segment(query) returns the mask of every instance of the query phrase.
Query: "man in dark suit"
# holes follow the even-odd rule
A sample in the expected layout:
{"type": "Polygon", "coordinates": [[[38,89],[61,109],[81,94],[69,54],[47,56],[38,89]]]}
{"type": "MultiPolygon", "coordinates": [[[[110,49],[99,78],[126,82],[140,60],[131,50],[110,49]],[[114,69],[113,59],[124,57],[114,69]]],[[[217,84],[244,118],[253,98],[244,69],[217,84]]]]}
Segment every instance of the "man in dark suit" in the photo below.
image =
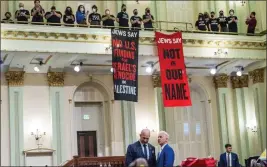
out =
{"type": "Polygon", "coordinates": [[[147,160],[148,164],[150,167],[154,167],[156,164],[155,147],[148,143],[150,136],[150,132],[148,129],[144,129],[143,131],[142,129],[140,136],[140,140],[128,146],[127,150],[126,159],[126,166],[128,166],[135,160],[139,158],[143,158],[147,160]]]}
{"type": "Polygon", "coordinates": [[[168,145],[168,141],[169,137],[168,133],[164,131],[160,131],[158,135],[158,142],[161,147],[161,151],[158,153],[157,166],[158,167],[172,167],[174,166],[175,154],[172,148],[168,145]]]}
{"type": "Polygon", "coordinates": [[[226,152],[220,155],[219,166],[220,167],[240,167],[239,161],[238,159],[238,155],[232,152],[232,148],[231,144],[226,144],[225,146],[226,152]]]}

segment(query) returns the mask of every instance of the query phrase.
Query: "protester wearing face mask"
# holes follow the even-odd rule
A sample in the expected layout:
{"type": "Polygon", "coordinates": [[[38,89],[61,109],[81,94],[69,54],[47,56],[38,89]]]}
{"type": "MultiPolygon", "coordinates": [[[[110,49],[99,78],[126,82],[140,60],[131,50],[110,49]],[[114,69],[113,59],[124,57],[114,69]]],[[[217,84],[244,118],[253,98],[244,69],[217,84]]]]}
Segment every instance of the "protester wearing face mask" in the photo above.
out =
{"type": "Polygon", "coordinates": [[[49,24],[49,25],[54,26],[62,26],[59,24],[55,24],[56,23],[61,23],[62,13],[60,11],[56,11],[56,7],[54,6],[52,6],[51,9],[51,11],[46,13],[45,16],[46,20],[47,18],[47,23],[53,23],[53,24],[49,24]]]}
{"type": "Polygon", "coordinates": [[[92,9],[93,12],[89,15],[88,19],[90,24],[92,28],[100,28],[99,24],[100,26],[101,24],[101,16],[98,12],[97,14],[97,7],[98,6],[94,5],[93,4],[92,9]],[[99,26],[96,26],[97,25],[99,26]]]}
{"type": "Polygon", "coordinates": [[[30,18],[30,14],[29,11],[24,9],[24,5],[23,3],[19,3],[19,11],[18,9],[15,13],[15,17],[17,20],[19,25],[20,24],[28,24],[28,19],[30,18]]]}
{"type": "Polygon", "coordinates": [[[227,17],[224,16],[224,12],[221,10],[219,13],[219,18],[218,16],[219,24],[219,31],[222,32],[228,32],[227,21],[227,17]]]}
{"type": "Polygon", "coordinates": [[[227,18],[228,24],[229,33],[230,32],[236,32],[237,34],[238,30],[237,25],[238,19],[235,15],[234,17],[234,11],[232,8],[229,12],[230,16],[227,18]]]}
{"type": "Polygon", "coordinates": [[[250,17],[247,18],[245,23],[248,25],[247,31],[248,35],[250,34],[254,34],[255,32],[255,28],[257,24],[257,21],[255,15],[257,14],[255,12],[251,12],[250,17]]]}
{"type": "Polygon", "coordinates": [[[135,10],[134,8],[133,13],[134,14],[130,19],[132,25],[132,29],[135,30],[141,29],[141,26],[142,20],[140,16],[138,16],[138,12],[136,8],[135,10]]]}
{"type": "Polygon", "coordinates": [[[12,16],[10,12],[7,12],[5,13],[5,17],[6,18],[2,19],[1,23],[14,23],[12,19],[11,20],[11,16],[12,16]]]}
{"type": "Polygon", "coordinates": [[[87,13],[85,13],[85,7],[83,5],[79,5],[76,13],[76,20],[77,24],[86,25],[87,23],[86,24],[86,19],[87,13]]]}
{"type": "Polygon", "coordinates": [[[124,3],[121,7],[121,13],[120,11],[117,15],[117,19],[116,20],[119,24],[120,27],[129,27],[129,22],[128,24],[129,20],[129,17],[126,11],[126,6],[124,3]]]}
{"type": "Polygon", "coordinates": [[[69,24],[64,26],[72,26],[73,27],[72,23],[73,25],[75,21],[75,16],[73,14],[72,8],[68,6],[69,7],[66,7],[65,13],[63,17],[63,21],[65,24],[69,24]]]}
{"type": "Polygon", "coordinates": [[[35,6],[34,7],[31,11],[32,18],[32,22],[37,22],[39,23],[33,23],[31,24],[36,24],[40,23],[39,24],[44,22],[43,18],[45,13],[45,11],[40,4],[40,0],[35,0],[34,3],[35,6]]]}
{"type": "Polygon", "coordinates": [[[200,14],[199,12],[198,19],[195,24],[196,30],[203,31],[207,31],[207,28],[204,16],[201,12],[200,14]]]}
{"type": "Polygon", "coordinates": [[[151,23],[154,23],[154,18],[152,14],[151,16],[150,8],[147,7],[145,10],[145,14],[143,16],[143,21],[145,30],[153,30],[153,24],[151,23]]]}
{"type": "Polygon", "coordinates": [[[219,31],[219,26],[218,22],[219,24],[218,18],[215,17],[215,12],[211,12],[211,16],[209,20],[209,27],[210,31],[217,32],[219,31]]]}
{"type": "Polygon", "coordinates": [[[108,27],[106,28],[110,28],[114,27],[114,21],[116,20],[113,14],[112,16],[110,13],[110,10],[108,9],[105,10],[105,15],[102,16],[103,25],[104,29],[107,25],[108,27]]]}
{"type": "Polygon", "coordinates": [[[209,24],[210,17],[208,13],[209,12],[204,12],[204,17],[208,31],[210,31],[209,24]]]}

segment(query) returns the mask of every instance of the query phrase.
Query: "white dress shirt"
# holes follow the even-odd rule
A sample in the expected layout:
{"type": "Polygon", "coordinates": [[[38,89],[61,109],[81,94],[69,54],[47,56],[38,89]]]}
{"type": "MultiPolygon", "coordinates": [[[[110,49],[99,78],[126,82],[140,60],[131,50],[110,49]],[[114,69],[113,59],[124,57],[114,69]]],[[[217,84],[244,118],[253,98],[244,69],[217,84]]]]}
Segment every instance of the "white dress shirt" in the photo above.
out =
{"type": "Polygon", "coordinates": [[[228,162],[231,163],[226,165],[228,165],[228,167],[230,166],[231,167],[232,167],[232,160],[231,153],[229,153],[226,152],[226,158],[227,164],[228,162]],[[229,162],[228,160],[228,154],[229,154],[229,162]]]}
{"type": "MultiPolygon", "coordinates": [[[[148,146],[149,147],[147,142],[146,146],[147,154],[147,158],[146,158],[148,161],[149,157],[149,150],[148,146]]],[[[142,149],[142,150],[145,156],[144,146],[143,145],[145,144],[143,144],[139,141],[141,145],[142,149]]]]}

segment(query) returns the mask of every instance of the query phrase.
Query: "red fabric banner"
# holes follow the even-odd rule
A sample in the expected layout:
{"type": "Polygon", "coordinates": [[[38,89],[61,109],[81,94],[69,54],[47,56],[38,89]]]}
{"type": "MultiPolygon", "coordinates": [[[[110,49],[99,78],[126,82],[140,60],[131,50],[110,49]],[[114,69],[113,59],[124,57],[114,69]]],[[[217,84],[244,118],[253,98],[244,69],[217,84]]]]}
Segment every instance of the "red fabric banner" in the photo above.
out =
{"type": "Polygon", "coordinates": [[[177,32],[173,34],[167,35],[169,34],[163,34],[159,32],[155,32],[156,40],[157,44],[160,67],[161,80],[163,101],[164,107],[187,106],[191,106],[190,92],[187,78],[185,65],[184,60],[183,47],[182,40],[182,36],[181,32],[177,32]]]}

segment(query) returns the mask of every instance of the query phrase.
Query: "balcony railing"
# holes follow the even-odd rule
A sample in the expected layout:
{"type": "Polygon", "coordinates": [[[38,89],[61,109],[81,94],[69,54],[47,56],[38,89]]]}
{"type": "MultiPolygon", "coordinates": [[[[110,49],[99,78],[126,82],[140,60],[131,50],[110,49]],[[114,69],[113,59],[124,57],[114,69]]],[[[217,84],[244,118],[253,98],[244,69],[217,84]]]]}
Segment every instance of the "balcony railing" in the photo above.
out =
{"type": "MultiPolygon", "coordinates": [[[[155,28],[142,28],[144,27],[138,28],[138,29],[142,31],[150,30],[153,31],[159,31],[176,32],[180,31],[181,32],[193,33],[212,34],[231,35],[253,36],[262,36],[266,34],[266,30],[259,33],[252,34],[248,33],[242,33],[224,32],[204,31],[194,30],[193,27],[192,23],[184,22],[179,22],[159,21],[155,21],[154,25],[156,25],[155,28]],[[169,29],[170,28],[161,28],[163,27],[162,24],[170,24],[174,25],[173,28],[169,29]],[[182,24],[182,28],[181,26],[182,24]]],[[[110,26],[95,25],[81,24],[71,24],[57,23],[37,22],[14,21],[8,22],[3,22],[2,20],[1,24],[29,24],[37,26],[39,25],[54,26],[60,26],[73,27],[92,28],[106,28],[131,29],[131,27],[110,26]]]]}

